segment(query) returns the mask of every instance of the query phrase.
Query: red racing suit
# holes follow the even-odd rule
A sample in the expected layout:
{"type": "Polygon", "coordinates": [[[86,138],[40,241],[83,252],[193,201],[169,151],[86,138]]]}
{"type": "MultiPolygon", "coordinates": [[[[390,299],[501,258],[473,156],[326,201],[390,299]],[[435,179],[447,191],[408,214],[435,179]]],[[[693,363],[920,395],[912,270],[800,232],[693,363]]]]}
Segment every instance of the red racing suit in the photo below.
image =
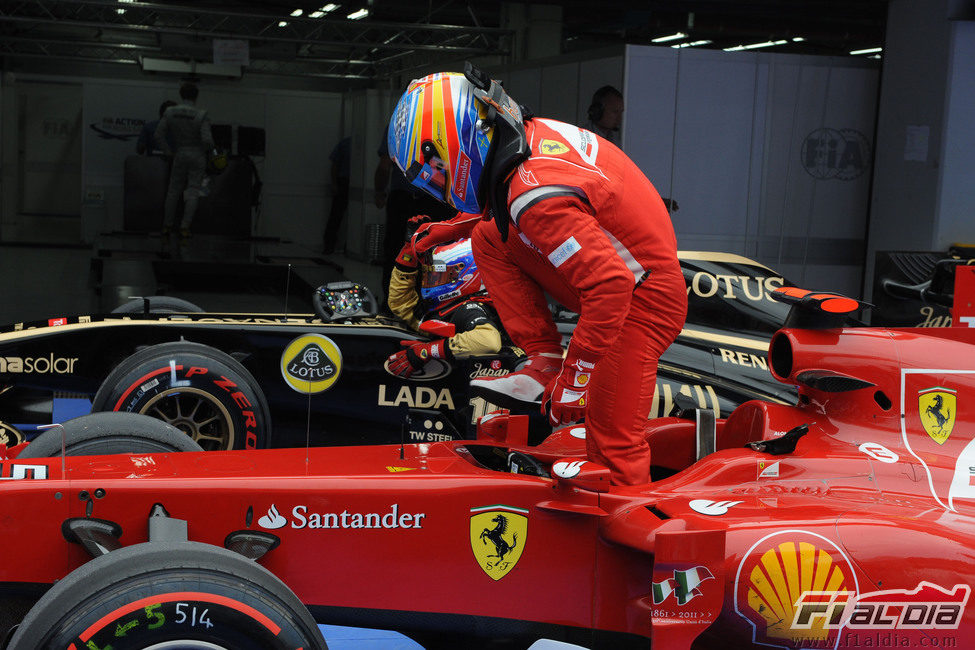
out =
{"type": "Polygon", "coordinates": [[[676,239],[670,217],[657,191],[636,165],[618,147],[582,128],[552,120],[536,118],[525,123],[532,153],[510,178],[507,200],[513,226],[505,243],[493,223],[481,221],[472,236],[474,257],[501,321],[514,343],[530,354],[561,352],[559,336],[544,293],[581,315],[569,348],[597,360],[589,384],[585,415],[588,458],[609,467],[615,484],[649,483],[650,451],[644,437],[654,392],[658,359],[682,329],[687,309],[686,289],[676,252],[676,239]]]}

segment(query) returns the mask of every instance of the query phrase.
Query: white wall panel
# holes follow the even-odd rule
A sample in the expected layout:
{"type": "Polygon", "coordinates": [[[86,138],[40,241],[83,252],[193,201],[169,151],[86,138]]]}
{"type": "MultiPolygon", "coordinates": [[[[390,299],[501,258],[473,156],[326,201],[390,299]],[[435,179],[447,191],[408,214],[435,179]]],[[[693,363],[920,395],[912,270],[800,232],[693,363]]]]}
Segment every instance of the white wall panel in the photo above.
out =
{"type": "Polygon", "coordinates": [[[626,57],[626,80],[621,90],[624,94],[623,149],[646,174],[662,196],[673,197],[674,132],[677,84],[677,51],[669,48],[656,48],[627,46],[626,57]]]}
{"type": "Polygon", "coordinates": [[[579,96],[580,91],[579,84],[578,64],[570,63],[568,64],[547,66],[541,70],[541,95],[540,102],[533,107],[537,115],[547,117],[572,124],[576,118],[576,103],[574,99],[579,96]]]}
{"type": "Polygon", "coordinates": [[[679,56],[677,89],[676,144],[673,167],[674,182],[671,197],[679,201],[680,232],[732,236],[739,236],[746,231],[750,145],[752,140],[751,122],[754,111],[754,65],[736,57],[720,56],[721,52],[701,52],[707,56],[679,56]]]}
{"type": "Polygon", "coordinates": [[[778,269],[794,281],[821,289],[838,288],[857,294],[862,270],[878,77],[876,66],[857,60],[746,52],[728,52],[628,46],[626,54],[624,149],[650,178],[662,195],[677,199],[680,209],[672,215],[681,248],[740,252],[778,269]],[[633,119],[636,106],[642,119],[633,119]]]}

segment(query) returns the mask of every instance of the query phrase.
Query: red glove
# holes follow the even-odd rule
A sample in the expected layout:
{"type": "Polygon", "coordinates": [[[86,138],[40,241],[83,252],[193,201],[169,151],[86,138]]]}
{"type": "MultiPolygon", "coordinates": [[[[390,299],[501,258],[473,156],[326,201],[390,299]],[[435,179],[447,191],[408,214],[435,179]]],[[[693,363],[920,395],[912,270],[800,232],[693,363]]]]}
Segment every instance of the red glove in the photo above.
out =
{"type": "Polygon", "coordinates": [[[418,256],[430,249],[442,243],[454,241],[463,238],[469,237],[477,222],[481,220],[481,215],[459,213],[454,217],[447,221],[427,223],[422,224],[417,230],[412,239],[413,251],[418,256]]]}
{"type": "Polygon", "coordinates": [[[403,340],[399,343],[405,349],[391,355],[387,361],[387,367],[390,372],[397,376],[408,378],[423,367],[430,358],[446,358],[449,352],[446,339],[439,339],[431,342],[422,342],[407,340],[403,340]]]}
{"type": "Polygon", "coordinates": [[[415,231],[422,224],[430,222],[433,218],[431,216],[423,214],[418,214],[408,219],[408,230],[412,228],[415,231]]]}
{"type": "Polygon", "coordinates": [[[584,418],[588,400],[588,386],[598,357],[571,344],[558,374],[545,389],[542,400],[542,413],[548,411],[550,424],[554,426],[580,421],[584,418]]]}
{"type": "Polygon", "coordinates": [[[404,271],[410,271],[418,269],[418,261],[417,256],[414,252],[411,242],[406,242],[401,249],[395,260],[395,265],[404,271]]]}

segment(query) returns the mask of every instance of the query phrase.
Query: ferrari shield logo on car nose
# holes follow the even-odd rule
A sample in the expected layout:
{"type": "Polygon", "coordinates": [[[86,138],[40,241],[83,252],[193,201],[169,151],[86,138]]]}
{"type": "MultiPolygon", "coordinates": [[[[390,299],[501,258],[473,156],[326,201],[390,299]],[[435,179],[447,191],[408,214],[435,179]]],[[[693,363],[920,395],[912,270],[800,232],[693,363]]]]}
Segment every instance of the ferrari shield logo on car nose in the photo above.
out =
{"type": "Polygon", "coordinates": [[[528,510],[511,506],[498,504],[483,507],[471,508],[470,531],[471,545],[474,556],[479,565],[486,574],[494,580],[499,580],[509,573],[520,559],[527,539],[528,510]]]}
{"type": "Polygon", "coordinates": [[[281,358],[281,370],[283,378],[290,387],[297,392],[312,394],[323,392],[332,386],[340,374],[342,362],[341,352],[332,340],[319,334],[308,334],[294,339],[286,348],[281,358]]]}
{"type": "Polygon", "coordinates": [[[944,443],[950,435],[955,421],[956,407],[956,391],[941,387],[932,387],[918,392],[918,412],[924,429],[932,439],[940,445],[944,443]]]}

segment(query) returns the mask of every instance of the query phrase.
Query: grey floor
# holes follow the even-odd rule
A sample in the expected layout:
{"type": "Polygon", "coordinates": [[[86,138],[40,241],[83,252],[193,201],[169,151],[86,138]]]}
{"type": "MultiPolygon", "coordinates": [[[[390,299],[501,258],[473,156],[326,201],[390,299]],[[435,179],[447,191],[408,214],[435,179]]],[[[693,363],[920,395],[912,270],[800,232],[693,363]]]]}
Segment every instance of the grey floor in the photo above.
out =
{"type": "Polygon", "coordinates": [[[0,325],[76,315],[106,313],[130,296],[171,295],[192,301],[207,311],[269,313],[310,312],[310,287],[343,278],[359,282],[380,294],[381,267],[340,254],[323,255],[320,248],[311,248],[292,242],[267,242],[237,241],[218,236],[198,235],[185,242],[165,241],[157,235],[105,235],[91,245],[0,243],[0,325]]]}

